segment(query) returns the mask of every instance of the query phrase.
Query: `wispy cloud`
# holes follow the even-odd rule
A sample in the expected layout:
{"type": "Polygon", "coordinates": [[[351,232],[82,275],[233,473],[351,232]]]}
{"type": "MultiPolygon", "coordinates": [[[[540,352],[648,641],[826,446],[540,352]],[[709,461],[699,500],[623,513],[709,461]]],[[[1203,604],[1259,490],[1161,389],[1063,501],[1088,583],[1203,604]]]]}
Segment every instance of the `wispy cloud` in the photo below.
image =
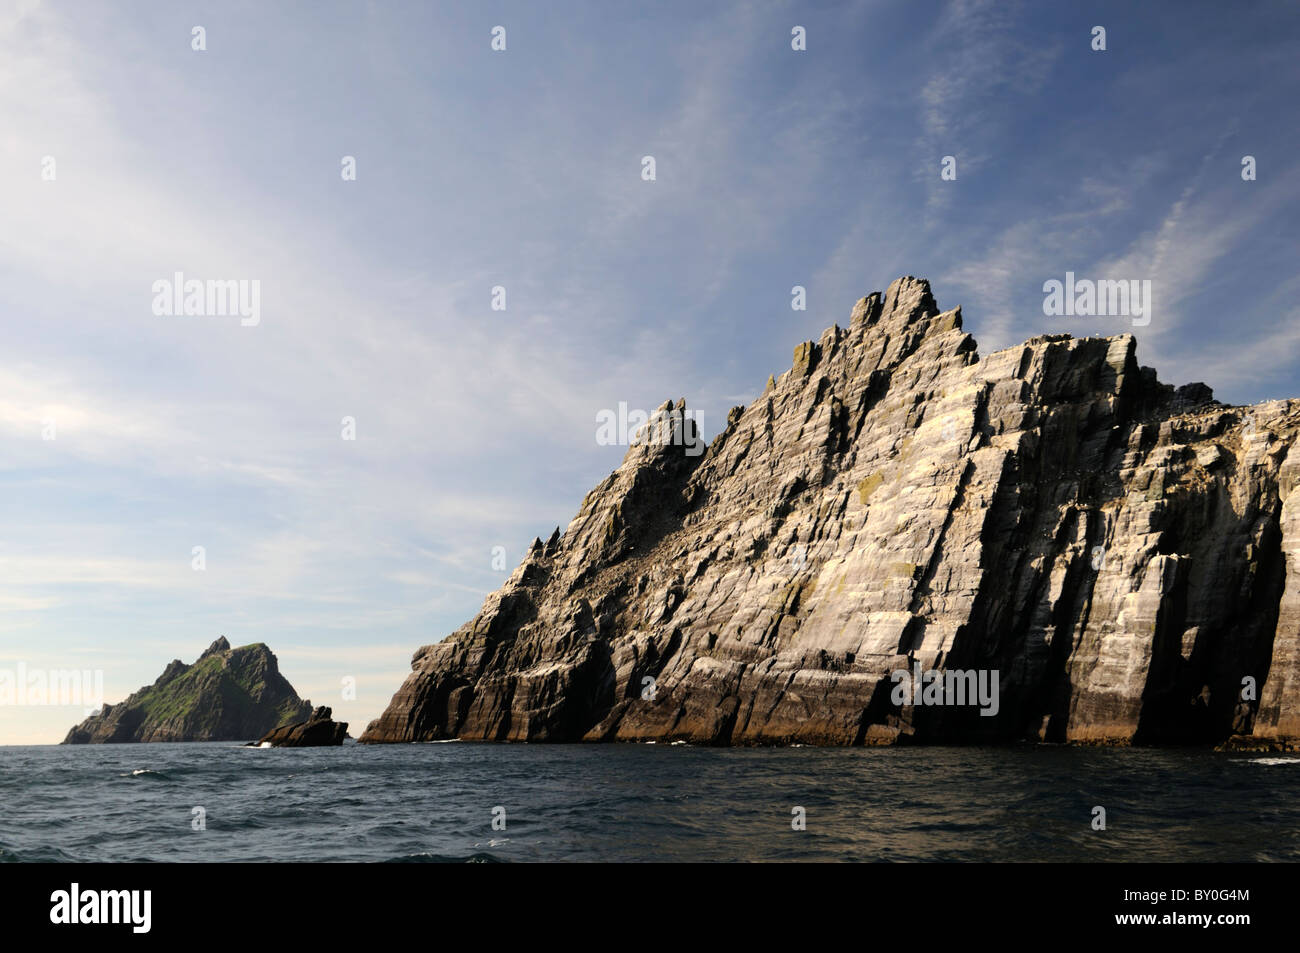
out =
{"type": "MultiPolygon", "coordinates": [[[[1294,132],[1279,122],[1297,91],[1283,65],[1290,20],[1251,31],[1250,55],[1270,66],[1268,83],[1232,98],[1243,80],[1200,65],[1245,53],[1230,23],[1211,36],[1139,8],[1117,11],[1113,35],[1147,37],[1089,60],[1079,18],[1048,7],[963,0],[932,9],[887,2],[828,6],[675,3],[642,17],[592,1],[561,20],[509,1],[495,16],[511,24],[510,51],[494,55],[475,7],[344,6],[308,19],[273,5],[149,8],[138,18],[22,1],[0,11],[0,310],[7,335],[0,361],[0,580],[0,651],[71,657],[98,650],[122,693],[154,679],[169,657],[193,658],[217,635],[269,642],[288,670],[326,698],[350,665],[366,687],[346,715],[361,723],[378,713],[406,670],[410,651],[457,628],[503,579],[491,556],[500,545],[512,570],[533,537],[567,524],[587,490],[620,463],[623,450],[594,443],[597,410],[685,396],[709,432],[789,360],[791,345],[846,317],[854,299],[905,273],[929,276],[944,306],[960,303],[984,351],[1048,330],[1106,331],[1053,325],[1041,315],[1041,282],[1066,270],[1132,270],[1167,286],[1141,347],[1166,376],[1249,390],[1295,383],[1293,317],[1294,132]],[[151,282],[180,271],[191,277],[260,280],[263,323],[153,315],[151,282]],[[1261,180],[1242,184],[1234,168],[1239,150],[1261,154],[1261,180]],[[209,50],[189,50],[189,25],[208,18],[209,50]],[[939,181],[938,159],[957,155],[958,181],[939,181]],[[808,50],[789,48],[793,23],[808,27],[808,50]],[[341,156],[357,156],[358,180],[340,180],[341,156]],[[794,284],[808,287],[808,311],[790,309],[794,284]],[[641,156],[656,156],[657,181],[641,181],[641,156]],[[507,310],[491,310],[493,286],[506,287],[507,310]],[[1202,124],[1162,119],[1209,108],[1202,124]],[[206,547],[205,571],[191,568],[193,546],[206,547]],[[57,179],[41,180],[43,157],[56,159],[57,179]]],[[[0,740],[62,737],[67,714],[0,712],[0,740]]]]}

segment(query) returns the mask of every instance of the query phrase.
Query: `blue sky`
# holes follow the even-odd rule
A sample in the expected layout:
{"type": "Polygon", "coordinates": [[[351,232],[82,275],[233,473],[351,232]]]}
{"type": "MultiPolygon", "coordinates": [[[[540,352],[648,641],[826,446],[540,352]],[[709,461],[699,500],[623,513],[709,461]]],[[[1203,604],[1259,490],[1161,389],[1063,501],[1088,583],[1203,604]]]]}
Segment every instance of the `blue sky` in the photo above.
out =
{"type": "MultiPolygon", "coordinates": [[[[507,574],[492,568],[492,546],[505,547],[508,572],[533,538],[569,521],[587,490],[621,462],[623,448],[596,443],[596,414],[621,402],[646,410],[683,395],[711,438],[733,404],[749,402],[790,363],[793,345],[846,318],[855,299],[906,273],[930,278],[941,307],[960,305],[983,354],[1040,333],[1113,334],[1131,330],[1122,318],[1045,317],[1042,283],[1079,275],[1154,281],[1152,324],[1138,330],[1139,358],[1173,384],[1202,379],[1235,404],[1300,394],[1300,279],[1295,268],[1300,197],[1300,8],[1293,3],[577,3],[135,3],[129,16],[99,4],[16,2],[0,8],[0,645],[0,667],[103,669],[109,702],[154,679],[173,656],[191,662],[215,637],[270,643],[294,686],[360,729],[385,706],[417,646],[440,639],[472,616],[507,574]],[[236,316],[155,316],[152,283],[180,271],[189,277],[260,281],[261,323],[245,328],[236,316]],[[791,310],[792,286],[807,288],[807,311],[791,310]],[[357,700],[339,699],[344,676],[357,679],[357,700]],[[806,28],[807,51],[791,50],[793,26],[806,28]],[[206,572],[191,569],[193,546],[206,547],[206,572]],[[356,181],[341,178],[342,156],[356,157],[356,181]],[[342,417],[356,418],[356,441],[341,440],[342,417]],[[490,49],[495,25],[506,27],[506,51],[490,49]],[[1242,181],[1244,155],[1256,157],[1257,179],[1242,181]],[[506,288],[506,310],[491,309],[492,287],[506,288]],[[956,158],[956,180],[939,177],[945,155],[956,158]],[[1095,25],[1106,27],[1106,51],[1091,49],[1095,25]],[[656,180],[641,179],[644,155],[655,156],[656,180]],[[191,49],[193,26],[205,28],[206,51],[191,49]]],[[[0,706],[0,744],[57,742],[83,712],[60,706],[0,706]]]]}

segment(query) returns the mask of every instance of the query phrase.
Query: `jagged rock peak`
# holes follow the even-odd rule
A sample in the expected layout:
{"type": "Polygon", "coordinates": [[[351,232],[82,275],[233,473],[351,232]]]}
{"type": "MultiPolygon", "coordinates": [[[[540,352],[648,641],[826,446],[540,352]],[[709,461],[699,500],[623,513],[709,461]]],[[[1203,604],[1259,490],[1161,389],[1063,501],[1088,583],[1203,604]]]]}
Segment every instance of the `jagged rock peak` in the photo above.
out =
{"type": "Polygon", "coordinates": [[[225,636],[219,636],[199,658],[204,658],[211,655],[228,651],[231,649],[230,643],[225,636]]]}

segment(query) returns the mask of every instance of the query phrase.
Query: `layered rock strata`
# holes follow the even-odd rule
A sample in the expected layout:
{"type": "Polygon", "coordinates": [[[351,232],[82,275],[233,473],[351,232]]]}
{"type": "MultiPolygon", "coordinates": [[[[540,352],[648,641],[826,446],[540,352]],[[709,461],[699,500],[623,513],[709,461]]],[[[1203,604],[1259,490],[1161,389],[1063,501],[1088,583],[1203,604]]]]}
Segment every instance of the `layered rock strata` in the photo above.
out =
{"type": "MultiPolygon", "coordinates": [[[[411,674],[361,742],[399,742],[452,738],[511,741],[683,740],[708,744],[1052,741],[1090,743],[1289,743],[1300,731],[1300,496],[1292,493],[1300,458],[1291,459],[1300,413],[1297,400],[1238,407],[1220,405],[1202,383],[1174,389],[1137,361],[1135,337],[1045,335],[980,358],[958,310],[940,311],[927,282],[908,277],[858,301],[848,322],[796,347],[793,364],[750,407],[736,407],[703,455],[684,453],[691,440],[649,440],[630,448],[621,466],[589,494],[567,529],[540,540],[475,618],[441,642],[417,650],[411,674]],[[897,695],[901,670],[997,674],[998,705],[936,704],[897,695]]],[[[690,428],[681,403],[660,408],[671,427],[690,428]]]]}

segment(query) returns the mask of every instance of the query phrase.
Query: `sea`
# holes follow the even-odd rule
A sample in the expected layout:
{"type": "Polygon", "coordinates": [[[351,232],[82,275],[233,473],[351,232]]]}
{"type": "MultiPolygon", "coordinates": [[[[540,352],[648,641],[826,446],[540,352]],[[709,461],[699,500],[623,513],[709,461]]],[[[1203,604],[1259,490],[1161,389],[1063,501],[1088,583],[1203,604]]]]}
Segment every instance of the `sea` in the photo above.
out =
{"type": "Polygon", "coordinates": [[[1300,757],[1178,749],[1057,747],[719,748],[666,744],[586,745],[446,743],[265,750],[223,743],[0,747],[0,862],[494,862],[1065,861],[1248,862],[1300,860],[1300,757]]]}

